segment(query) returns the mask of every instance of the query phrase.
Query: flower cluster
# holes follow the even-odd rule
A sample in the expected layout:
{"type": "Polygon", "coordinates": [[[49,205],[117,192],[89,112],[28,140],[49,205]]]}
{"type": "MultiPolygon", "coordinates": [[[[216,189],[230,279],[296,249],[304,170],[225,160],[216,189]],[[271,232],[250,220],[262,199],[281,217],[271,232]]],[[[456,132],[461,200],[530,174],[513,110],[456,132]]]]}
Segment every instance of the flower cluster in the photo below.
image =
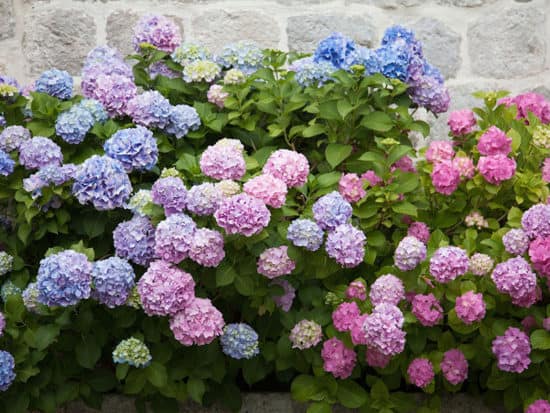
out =
{"type": "Polygon", "coordinates": [[[523,257],[515,257],[501,263],[497,264],[492,273],[491,277],[497,289],[500,293],[507,294],[511,297],[513,303],[518,306],[527,307],[531,306],[536,301],[536,276],[529,264],[523,257]]]}
{"type": "Polygon", "coordinates": [[[203,345],[211,343],[214,339],[222,334],[225,323],[222,315],[212,304],[210,300],[202,298],[194,298],[185,308],[170,319],[170,327],[175,337],[182,345],[189,346],[194,344],[199,345],[203,345]]]}
{"type": "Polygon", "coordinates": [[[63,161],[63,155],[60,147],[50,139],[45,137],[36,136],[31,139],[23,141],[19,147],[19,163],[27,169],[31,170],[40,168],[50,164],[61,165],[63,161]]]}
{"type": "Polygon", "coordinates": [[[147,265],[154,259],[155,233],[155,229],[147,217],[143,216],[135,215],[131,220],[119,223],[113,232],[113,242],[117,256],[127,259],[139,265],[147,265]]]}
{"type": "Polygon", "coordinates": [[[169,177],[162,177],[155,181],[151,189],[151,196],[154,203],[164,207],[165,214],[168,216],[174,213],[181,212],[186,207],[187,201],[187,190],[182,180],[178,177],[167,176],[169,177]]]}
{"type": "Polygon", "coordinates": [[[316,346],[322,339],[322,329],[320,325],[314,321],[310,320],[300,320],[292,329],[289,338],[292,343],[292,347],[297,349],[304,350],[316,346]]]}
{"type": "Polygon", "coordinates": [[[249,237],[258,233],[269,224],[271,213],[262,201],[245,193],[241,193],[228,198],[224,199],[219,207],[214,214],[217,224],[225,230],[227,234],[240,234],[249,237]]]}
{"type": "Polygon", "coordinates": [[[72,97],[73,89],[73,80],[70,74],[66,71],[55,69],[51,69],[42,73],[36,81],[34,87],[36,92],[44,93],[63,100],[67,100],[72,97]]]}
{"type": "Polygon", "coordinates": [[[431,327],[439,323],[443,318],[443,310],[438,299],[431,293],[427,294],[415,294],[412,300],[412,312],[422,325],[431,327]]]}
{"type": "Polygon", "coordinates": [[[127,300],[135,284],[135,274],[131,265],[125,260],[118,257],[112,257],[104,260],[96,261],[93,266],[92,277],[93,289],[92,296],[98,299],[99,302],[111,308],[123,305],[127,300]]]}
{"type": "Polygon", "coordinates": [[[379,276],[371,286],[369,296],[372,304],[376,306],[383,303],[388,303],[394,305],[398,305],[400,301],[405,298],[405,290],[402,281],[394,275],[390,274],[379,276]]]}
{"type": "Polygon", "coordinates": [[[469,265],[469,261],[467,253],[463,249],[456,247],[450,246],[448,247],[442,247],[435,251],[435,252],[430,260],[430,273],[439,283],[446,283],[453,280],[459,276],[464,274],[468,271],[469,265]]]}
{"type": "Polygon", "coordinates": [[[363,329],[366,335],[366,344],[382,354],[386,356],[393,356],[399,354],[404,350],[406,333],[402,329],[404,318],[400,308],[386,302],[375,307],[371,315],[368,316],[364,322],[363,329]]]}
{"type": "Polygon", "coordinates": [[[343,267],[348,268],[352,268],[357,266],[364,261],[366,237],[364,233],[350,224],[342,224],[333,229],[328,235],[325,247],[327,254],[343,267]]]}
{"type": "Polygon", "coordinates": [[[126,172],[151,170],[156,164],[158,159],[158,150],[156,142],[151,131],[141,126],[134,128],[122,129],[114,133],[105,143],[104,148],[106,155],[120,162],[126,172]]]}
{"type": "Polygon", "coordinates": [[[123,340],[115,347],[112,354],[113,362],[117,364],[127,364],[134,367],[141,368],[145,367],[150,364],[152,357],[148,348],[141,340],[131,337],[131,338],[123,340]]]}
{"type": "Polygon", "coordinates": [[[258,259],[257,268],[258,273],[263,275],[271,279],[290,274],[295,268],[295,263],[288,255],[288,247],[285,246],[270,248],[261,253],[258,259]]]}
{"type": "Polygon", "coordinates": [[[293,245],[304,248],[310,251],[315,251],[319,249],[323,242],[324,237],[324,233],[317,223],[308,219],[297,219],[292,221],[287,230],[287,238],[293,245]]]}
{"type": "Polygon", "coordinates": [[[280,309],[284,312],[288,312],[292,306],[294,299],[296,295],[296,289],[286,280],[281,278],[277,278],[272,281],[270,285],[280,286],[283,290],[283,295],[275,295],[272,297],[275,304],[280,309]]]}
{"type": "Polygon", "coordinates": [[[4,151],[9,153],[13,151],[18,150],[23,142],[31,139],[31,135],[30,131],[26,128],[18,125],[13,125],[5,128],[0,134],[0,150],[4,151]]]}
{"type": "Polygon", "coordinates": [[[409,365],[407,371],[408,376],[411,383],[420,388],[424,388],[428,386],[433,380],[435,375],[432,363],[428,359],[422,358],[415,358],[409,365]]]}
{"type": "Polygon", "coordinates": [[[203,174],[214,179],[221,180],[238,180],[242,178],[246,171],[246,165],[243,153],[244,149],[243,145],[238,140],[230,139],[221,139],[214,145],[208,147],[202,154],[200,160],[200,169],[203,174]]]}
{"type": "Polygon", "coordinates": [[[4,392],[9,388],[15,379],[16,375],[15,370],[15,361],[13,356],[8,352],[0,349],[0,391],[4,392]]]}
{"type": "Polygon", "coordinates": [[[241,323],[236,323],[232,324],[227,324],[223,329],[223,333],[220,338],[220,342],[223,352],[230,357],[236,359],[249,359],[259,354],[259,350],[258,335],[254,329],[247,324],[241,323]]]}
{"type": "Polygon", "coordinates": [[[468,363],[463,353],[458,349],[452,349],[445,352],[442,360],[440,364],[441,370],[446,380],[453,385],[457,385],[463,382],[467,379],[468,375],[468,363]]]}
{"type": "Polygon", "coordinates": [[[492,353],[496,356],[498,364],[498,368],[503,371],[520,373],[527,369],[531,362],[529,357],[531,350],[529,338],[525,333],[514,327],[509,327],[505,332],[503,336],[497,336],[492,343],[492,353]]]}
{"type": "Polygon", "coordinates": [[[139,52],[142,44],[152,45],[158,49],[169,53],[174,51],[177,46],[181,43],[181,36],[179,27],[171,20],[163,16],[155,15],[144,15],[138,22],[134,29],[134,33],[132,41],[135,51],[139,52]]]}
{"type": "Polygon", "coordinates": [[[324,362],[323,366],[324,370],[332,374],[335,378],[346,379],[351,375],[356,363],[357,355],[352,349],[347,348],[343,342],[337,338],[333,337],[323,343],[323,347],[321,353],[324,362]]]}
{"type": "Polygon", "coordinates": [[[262,51],[254,42],[246,41],[240,41],[236,43],[227,45],[221,50],[217,59],[218,62],[222,67],[227,68],[237,69],[248,75],[254,73],[257,69],[261,67],[264,56],[262,51]]]}
{"type": "Polygon", "coordinates": [[[476,293],[469,291],[456,298],[455,308],[458,318],[466,324],[470,324],[481,321],[485,317],[486,307],[481,293],[476,293]]]}
{"type": "Polygon", "coordinates": [[[417,267],[420,263],[426,259],[427,251],[425,244],[417,238],[413,236],[407,236],[401,240],[395,251],[394,259],[396,267],[403,271],[410,271],[417,267]]]}

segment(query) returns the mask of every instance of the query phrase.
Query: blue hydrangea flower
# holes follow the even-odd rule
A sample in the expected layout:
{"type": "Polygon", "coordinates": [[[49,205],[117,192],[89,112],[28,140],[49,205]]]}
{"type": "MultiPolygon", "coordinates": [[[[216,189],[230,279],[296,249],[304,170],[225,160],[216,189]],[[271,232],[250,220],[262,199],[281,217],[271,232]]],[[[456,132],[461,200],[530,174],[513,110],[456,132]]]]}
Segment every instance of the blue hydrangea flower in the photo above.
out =
{"type": "Polygon", "coordinates": [[[121,341],[114,350],[112,354],[114,363],[119,364],[128,364],[131,366],[139,368],[146,367],[150,362],[152,358],[148,347],[140,340],[134,337],[121,341]]]}
{"type": "Polygon", "coordinates": [[[404,27],[399,25],[395,25],[390,27],[386,29],[382,39],[381,44],[384,45],[395,43],[404,43],[411,47],[415,53],[422,54],[422,48],[420,43],[416,39],[413,31],[404,27]]]}
{"type": "Polygon", "coordinates": [[[158,160],[158,150],[156,141],[151,131],[141,126],[135,128],[123,129],[119,130],[114,134],[105,142],[104,147],[106,155],[119,161],[123,166],[125,171],[129,173],[136,170],[140,171],[153,169],[158,160]]]}
{"type": "Polygon", "coordinates": [[[72,192],[81,204],[91,203],[98,210],[108,210],[124,206],[129,197],[132,192],[132,188],[130,180],[124,169],[123,165],[119,161],[106,156],[102,156],[94,155],[86,160],[83,164],[79,165],[75,174],[72,192]]]}
{"type": "Polygon", "coordinates": [[[47,165],[43,167],[38,171],[27,178],[23,179],[23,188],[28,192],[32,194],[33,199],[34,199],[42,195],[41,189],[52,184],[58,186],[72,179],[76,170],[76,166],[72,164],[68,164],[63,166],[53,165],[47,165]]]}
{"type": "Polygon", "coordinates": [[[289,67],[289,71],[294,71],[296,80],[302,87],[315,86],[320,87],[325,83],[332,80],[331,76],[337,69],[331,62],[325,61],[315,62],[311,56],[294,61],[289,67]]]}
{"type": "Polygon", "coordinates": [[[361,47],[357,49],[358,55],[358,62],[356,63],[363,65],[365,68],[365,74],[366,76],[381,72],[381,64],[378,55],[375,50],[370,49],[365,47],[361,47]]]}
{"type": "Polygon", "coordinates": [[[444,78],[439,69],[426,62],[424,62],[423,67],[423,72],[424,76],[428,76],[433,78],[439,82],[441,84],[445,83],[444,82],[444,78]]]}
{"type": "Polygon", "coordinates": [[[235,359],[249,359],[259,354],[259,350],[258,335],[252,327],[243,323],[235,323],[231,324],[228,324],[224,327],[220,342],[222,346],[222,351],[227,355],[235,359]]]}
{"type": "Polygon", "coordinates": [[[3,114],[0,114],[0,127],[5,127],[7,124],[5,117],[3,114]]]}
{"type": "Polygon", "coordinates": [[[122,60],[122,56],[117,49],[104,45],[102,46],[98,46],[91,50],[88,54],[85,60],[83,67],[84,68],[99,64],[103,64],[108,63],[114,60],[122,60]]]}
{"type": "Polygon", "coordinates": [[[13,357],[10,353],[6,351],[0,350],[0,391],[6,391],[10,387],[16,376],[15,371],[15,362],[13,357]]]}
{"type": "Polygon", "coordinates": [[[93,117],[95,122],[103,123],[108,120],[109,117],[107,112],[104,108],[100,102],[94,99],[83,99],[78,105],[89,112],[93,117]]]}
{"type": "Polygon", "coordinates": [[[312,208],[315,220],[322,229],[329,230],[333,230],[340,225],[348,222],[352,214],[352,205],[344,199],[339,192],[334,191],[319,198],[314,204],[312,208]]]}
{"type": "Polygon", "coordinates": [[[73,80],[70,74],[66,71],[55,69],[51,69],[42,73],[35,83],[35,91],[45,93],[63,100],[67,100],[72,97],[73,89],[73,80]]]}
{"type": "Polygon", "coordinates": [[[376,50],[376,54],[380,64],[380,71],[386,77],[398,79],[404,81],[409,77],[409,60],[410,58],[408,49],[400,45],[396,45],[392,43],[392,44],[385,45],[376,50]]]}
{"type": "Polygon", "coordinates": [[[48,138],[39,136],[33,138],[22,142],[19,148],[19,163],[27,169],[38,169],[50,164],[61,165],[63,160],[63,155],[60,147],[55,142],[48,138]]]}
{"type": "Polygon", "coordinates": [[[24,141],[31,139],[31,135],[29,130],[21,126],[14,125],[6,128],[0,133],[0,149],[6,152],[11,152],[19,149],[19,148],[24,141]]]}
{"type": "Polygon", "coordinates": [[[66,142],[70,144],[79,144],[85,139],[86,135],[95,123],[95,121],[91,113],[87,110],[79,105],[75,105],[67,111],[60,114],[57,119],[55,127],[57,135],[61,137],[66,142]]]}
{"type": "Polygon", "coordinates": [[[39,302],[48,306],[68,306],[77,304],[81,300],[86,299],[90,297],[92,280],[91,276],[93,267],[84,254],[71,250],[65,250],[41,259],[36,281],[39,294],[39,302]]]}
{"type": "Polygon", "coordinates": [[[262,50],[253,42],[249,41],[239,41],[239,42],[227,45],[222,50],[218,58],[218,63],[225,68],[232,68],[241,70],[244,73],[249,75],[253,73],[261,67],[264,58],[262,50]]]}
{"type": "Polygon", "coordinates": [[[190,43],[183,43],[172,52],[171,56],[174,61],[184,66],[194,61],[201,60],[211,60],[212,56],[208,49],[202,46],[190,43]]]}
{"type": "Polygon", "coordinates": [[[123,305],[127,300],[135,283],[135,274],[131,265],[125,260],[118,257],[111,257],[104,260],[98,261],[94,263],[92,274],[93,290],[92,296],[100,302],[110,308],[123,305]]]}
{"type": "Polygon", "coordinates": [[[315,251],[319,249],[323,242],[324,232],[315,222],[309,219],[295,219],[289,226],[287,230],[287,239],[292,242],[294,246],[302,247],[310,251],[315,251]]]}
{"type": "Polygon", "coordinates": [[[15,166],[15,162],[7,153],[0,149],[0,175],[7,176],[14,172],[13,171],[15,166]]]}
{"type": "Polygon", "coordinates": [[[3,284],[1,289],[0,290],[0,295],[3,301],[6,302],[9,296],[16,295],[20,295],[22,292],[21,288],[20,288],[14,284],[10,279],[3,284]]]}
{"type": "Polygon", "coordinates": [[[320,42],[314,54],[314,61],[319,62],[323,61],[332,63],[332,65],[338,69],[348,70],[353,65],[359,63],[357,49],[355,42],[341,33],[335,32],[320,42]]]}
{"type": "Polygon", "coordinates": [[[148,218],[140,215],[136,215],[130,220],[119,223],[113,232],[113,239],[116,255],[129,260],[137,264],[145,266],[154,259],[155,233],[155,229],[148,218]]]}
{"type": "Polygon", "coordinates": [[[185,136],[188,132],[197,130],[201,124],[201,120],[195,108],[182,104],[173,107],[170,116],[170,121],[165,131],[179,139],[185,136]]]}
{"type": "Polygon", "coordinates": [[[147,127],[157,127],[162,129],[165,128],[169,121],[172,109],[170,102],[161,94],[157,91],[147,91],[136,96],[129,101],[126,107],[126,112],[133,120],[135,124],[147,127]]]}

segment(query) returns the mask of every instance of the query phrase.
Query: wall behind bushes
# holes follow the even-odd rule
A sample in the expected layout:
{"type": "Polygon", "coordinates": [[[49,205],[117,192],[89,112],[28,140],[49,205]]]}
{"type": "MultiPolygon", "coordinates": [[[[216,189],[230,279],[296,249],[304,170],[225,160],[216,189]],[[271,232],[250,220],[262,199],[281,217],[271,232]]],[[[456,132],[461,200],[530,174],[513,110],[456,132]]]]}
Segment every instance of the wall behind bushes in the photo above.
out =
{"type": "MultiPolygon", "coordinates": [[[[385,28],[394,23],[410,25],[423,42],[427,58],[441,69],[448,79],[453,101],[451,109],[471,106],[476,102],[469,94],[476,89],[505,88],[514,92],[536,90],[550,97],[550,0],[47,0],[0,0],[0,71],[24,81],[51,67],[64,68],[76,76],[87,52],[96,45],[107,43],[129,53],[132,27],[140,15],[148,12],[161,13],[175,18],[181,26],[186,41],[200,42],[215,50],[226,43],[242,39],[253,39],[262,46],[311,52],[318,40],[335,30],[343,32],[362,44],[376,47],[385,28]]],[[[430,119],[434,124],[432,136],[445,135],[445,115],[438,120],[430,119]]]]}

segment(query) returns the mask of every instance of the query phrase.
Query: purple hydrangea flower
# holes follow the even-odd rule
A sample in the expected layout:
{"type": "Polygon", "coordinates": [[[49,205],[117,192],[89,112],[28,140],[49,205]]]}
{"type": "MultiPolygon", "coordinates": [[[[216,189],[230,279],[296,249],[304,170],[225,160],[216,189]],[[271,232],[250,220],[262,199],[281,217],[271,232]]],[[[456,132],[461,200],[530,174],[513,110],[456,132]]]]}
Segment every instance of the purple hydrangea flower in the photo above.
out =
{"type": "Polygon", "coordinates": [[[341,224],[328,234],[328,235],[325,247],[328,255],[345,268],[352,268],[357,266],[364,260],[366,237],[362,231],[349,224],[341,224]]]}
{"type": "Polygon", "coordinates": [[[94,155],[86,160],[83,164],[79,165],[75,175],[72,191],[75,196],[82,205],[90,203],[98,210],[108,210],[123,207],[130,196],[132,192],[132,186],[129,178],[124,169],[123,165],[119,161],[106,156],[102,156],[94,155]]]}
{"type": "Polygon", "coordinates": [[[121,129],[116,132],[105,142],[104,147],[106,155],[120,162],[126,172],[150,170],[155,166],[158,160],[158,150],[156,141],[151,131],[141,126],[135,128],[121,129]]]}
{"type": "Polygon", "coordinates": [[[119,223],[113,232],[113,238],[115,250],[117,256],[127,259],[139,265],[148,265],[154,258],[155,234],[155,229],[147,217],[136,215],[131,220],[119,223]]]}
{"type": "Polygon", "coordinates": [[[537,237],[550,237],[550,205],[544,204],[536,204],[524,212],[521,220],[522,228],[531,240],[537,237]]]}
{"type": "Polygon", "coordinates": [[[15,361],[13,357],[9,352],[0,349],[0,391],[6,391],[11,385],[15,379],[16,375],[15,370],[15,361]]]}
{"type": "Polygon", "coordinates": [[[0,338],[3,335],[5,326],[6,326],[6,322],[4,314],[0,312],[0,338]]]}
{"type": "Polygon", "coordinates": [[[181,36],[179,27],[174,22],[162,15],[144,15],[138,22],[134,28],[134,35],[132,41],[136,53],[140,51],[140,45],[143,43],[151,44],[160,50],[171,53],[181,42],[181,36]]]}
{"type": "Polygon", "coordinates": [[[157,180],[153,185],[151,189],[151,194],[153,202],[164,207],[165,213],[167,215],[183,211],[186,205],[187,195],[187,191],[182,180],[177,177],[165,177],[157,180]]]}
{"type": "Polygon", "coordinates": [[[19,148],[23,142],[31,139],[31,134],[29,130],[21,126],[14,125],[6,128],[0,133],[0,149],[6,152],[11,152],[19,149],[19,148]]]}
{"type": "Polygon", "coordinates": [[[172,107],[170,113],[169,121],[165,130],[169,134],[173,135],[178,139],[179,139],[185,136],[191,131],[197,130],[201,125],[201,120],[196,109],[191,106],[181,104],[172,107]]]}
{"type": "Polygon", "coordinates": [[[295,263],[288,255],[288,246],[281,246],[267,249],[260,254],[257,263],[257,269],[258,273],[272,279],[281,276],[290,274],[295,268],[295,263]]]}
{"type": "Polygon", "coordinates": [[[272,281],[269,285],[280,285],[283,289],[283,295],[274,295],[273,298],[275,305],[283,311],[288,312],[292,306],[295,296],[296,289],[286,279],[277,278],[272,281]]]}
{"type": "Polygon", "coordinates": [[[514,327],[509,327],[505,332],[503,336],[497,336],[492,343],[492,349],[493,353],[497,358],[498,364],[498,368],[503,371],[518,373],[522,372],[528,368],[531,362],[529,357],[531,350],[529,338],[525,333],[514,327]]]}
{"type": "Polygon", "coordinates": [[[514,304],[528,307],[533,304],[537,283],[536,276],[528,262],[523,257],[515,257],[496,265],[492,273],[491,277],[500,293],[508,294],[511,297],[514,304]]]}
{"type": "Polygon", "coordinates": [[[67,100],[72,97],[73,89],[73,80],[70,74],[66,71],[55,69],[51,69],[42,73],[36,81],[35,84],[35,91],[38,92],[45,93],[63,100],[67,100]]]}
{"type": "Polygon", "coordinates": [[[157,91],[145,91],[129,100],[126,107],[126,113],[131,117],[135,124],[147,127],[154,127],[164,129],[169,123],[172,110],[172,107],[169,101],[161,94],[157,91]]]}
{"type": "Polygon", "coordinates": [[[13,171],[15,166],[15,162],[7,153],[0,149],[0,175],[5,176],[9,176],[13,171]]]}
{"type": "Polygon", "coordinates": [[[344,199],[339,192],[335,191],[323,196],[316,201],[312,207],[314,218],[317,223],[322,229],[329,230],[333,230],[340,225],[348,222],[352,214],[352,205],[344,199]]]}
{"type": "Polygon", "coordinates": [[[366,318],[363,326],[366,336],[367,346],[375,349],[385,356],[393,356],[399,354],[404,350],[406,333],[401,329],[403,316],[400,310],[396,307],[389,304],[382,304],[374,309],[373,313],[366,318]]]}
{"type": "Polygon", "coordinates": [[[67,111],[60,114],[57,119],[55,124],[56,134],[62,138],[66,142],[70,144],[79,144],[85,139],[86,135],[93,125],[95,121],[92,115],[89,111],[78,105],[75,105],[67,111]]]}
{"type": "Polygon", "coordinates": [[[149,66],[148,71],[149,76],[154,80],[158,75],[166,77],[170,79],[175,79],[180,77],[180,73],[171,69],[162,61],[157,61],[149,66]]]}
{"type": "Polygon", "coordinates": [[[23,142],[20,146],[19,162],[27,169],[37,169],[50,164],[60,165],[63,160],[63,155],[60,147],[53,141],[47,138],[38,136],[23,142]]]}
{"type": "Polygon", "coordinates": [[[111,257],[104,260],[101,260],[94,263],[92,274],[92,280],[94,289],[92,293],[93,297],[98,299],[99,302],[111,308],[125,304],[135,284],[135,274],[131,265],[125,260],[118,257],[111,257]]]}
{"type": "Polygon", "coordinates": [[[198,215],[212,215],[219,207],[223,199],[223,195],[213,183],[203,183],[203,184],[192,186],[187,193],[186,206],[189,212],[198,215]]]}
{"type": "Polygon", "coordinates": [[[450,246],[448,247],[442,247],[435,251],[435,252],[430,260],[430,273],[439,283],[446,283],[453,280],[459,276],[464,274],[468,271],[469,265],[469,261],[467,253],[463,249],[456,247],[450,246]]]}
{"type": "Polygon", "coordinates": [[[109,75],[105,74],[99,74],[95,80],[95,86],[88,97],[93,98],[100,102],[107,111],[110,116],[124,116],[126,113],[127,104],[137,93],[137,88],[132,79],[122,75],[114,73],[109,75]]]}
{"type": "Polygon", "coordinates": [[[396,249],[394,259],[396,267],[403,271],[410,271],[417,267],[420,263],[426,259],[427,251],[425,244],[415,237],[413,236],[407,236],[401,240],[397,248],[396,249]]]}
{"type": "Polygon", "coordinates": [[[84,254],[78,253],[72,250],[67,250],[51,255],[41,260],[37,276],[37,286],[39,293],[39,301],[48,306],[68,306],[77,304],[81,300],[86,299],[90,297],[92,279],[91,275],[92,271],[92,265],[84,254]]]}
{"type": "Polygon", "coordinates": [[[293,245],[304,248],[310,251],[315,251],[319,249],[323,242],[324,234],[323,230],[314,221],[307,219],[297,219],[292,221],[287,230],[287,239],[292,242],[293,245]]]}
{"type": "Polygon", "coordinates": [[[388,303],[394,305],[398,305],[400,301],[405,298],[405,289],[402,281],[394,275],[390,274],[379,276],[372,285],[369,295],[371,302],[375,307],[383,303],[388,303]]]}
{"type": "Polygon", "coordinates": [[[169,262],[178,263],[187,258],[192,244],[194,234],[196,230],[196,224],[190,217],[182,213],[177,213],[169,216],[163,221],[158,224],[155,235],[155,252],[158,257],[169,262]]]}
{"type": "Polygon", "coordinates": [[[262,201],[247,194],[241,193],[228,198],[224,199],[219,207],[214,214],[217,224],[225,230],[227,234],[240,234],[248,237],[257,234],[263,230],[269,223],[271,215],[269,210],[262,201]]]}
{"type": "Polygon", "coordinates": [[[225,257],[224,244],[224,240],[222,234],[218,231],[205,228],[201,228],[194,231],[188,253],[190,259],[203,266],[208,267],[217,267],[225,257]]]}
{"type": "Polygon", "coordinates": [[[521,229],[511,229],[503,236],[502,240],[504,245],[507,252],[514,255],[523,255],[527,250],[529,246],[529,238],[525,232],[521,229]]]}
{"type": "Polygon", "coordinates": [[[440,80],[432,76],[422,76],[418,81],[414,82],[413,86],[410,90],[410,94],[412,99],[418,106],[423,107],[435,114],[446,112],[448,110],[450,103],[450,96],[448,90],[440,80]]]}

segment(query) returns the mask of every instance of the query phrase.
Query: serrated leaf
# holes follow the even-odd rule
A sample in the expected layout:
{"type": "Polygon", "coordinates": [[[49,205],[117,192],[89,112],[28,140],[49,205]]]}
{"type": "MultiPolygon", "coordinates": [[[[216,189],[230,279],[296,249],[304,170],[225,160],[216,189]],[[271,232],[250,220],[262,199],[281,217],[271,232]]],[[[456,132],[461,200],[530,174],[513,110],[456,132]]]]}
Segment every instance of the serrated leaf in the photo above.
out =
{"type": "Polygon", "coordinates": [[[344,161],[345,159],[349,157],[353,149],[351,145],[347,145],[334,143],[328,145],[325,151],[325,156],[329,164],[334,168],[344,161]]]}

